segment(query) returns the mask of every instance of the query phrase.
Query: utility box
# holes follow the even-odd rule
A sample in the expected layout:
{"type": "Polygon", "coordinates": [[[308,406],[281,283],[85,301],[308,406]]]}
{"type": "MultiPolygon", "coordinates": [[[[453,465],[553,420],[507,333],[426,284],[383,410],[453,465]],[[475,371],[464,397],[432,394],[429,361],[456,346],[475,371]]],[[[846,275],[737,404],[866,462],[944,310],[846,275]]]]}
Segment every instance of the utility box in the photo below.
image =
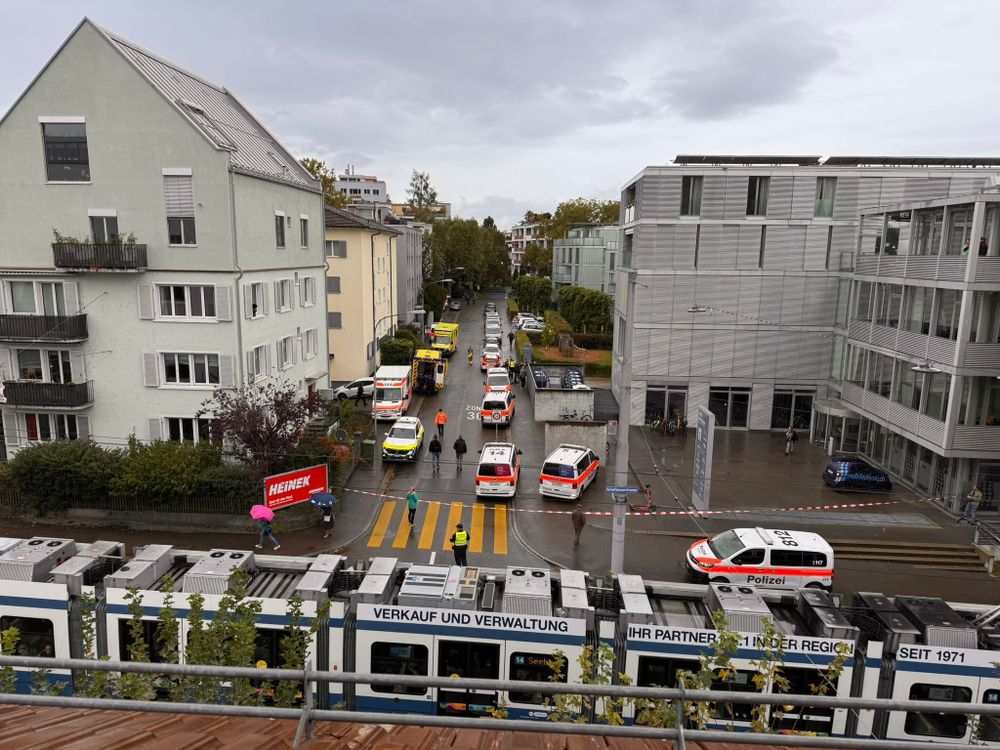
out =
{"type": "Polygon", "coordinates": [[[375,447],[375,441],[371,439],[366,439],[361,441],[361,456],[362,460],[370,461],[374,461],[375,447]]]}

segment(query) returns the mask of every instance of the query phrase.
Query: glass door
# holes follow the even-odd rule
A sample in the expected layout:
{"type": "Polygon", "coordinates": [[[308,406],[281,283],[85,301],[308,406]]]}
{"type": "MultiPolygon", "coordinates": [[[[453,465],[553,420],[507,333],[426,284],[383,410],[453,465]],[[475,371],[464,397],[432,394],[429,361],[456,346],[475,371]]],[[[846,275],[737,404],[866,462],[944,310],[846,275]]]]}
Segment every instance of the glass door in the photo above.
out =
{"type": "Polygon", "coordinates": [[[735,428],[746,428],[748,425],[748,420],[750,400],[750,392],[734,392],[731,394],[730,409],[730,415],[729,426],[735,428]]]}
{"type": "MultiPolygon", "coordinates": [[[[499,672],[501,655],[500,644],[488,642],[438,640],[438,676],[490,679],[499,679],[499,672]]],[[[496,691],[473,690],[450,690],[442,687],[438,692],[438,714],[477,717],[491,716],[498,704],[498,696],[496,691]]]]}

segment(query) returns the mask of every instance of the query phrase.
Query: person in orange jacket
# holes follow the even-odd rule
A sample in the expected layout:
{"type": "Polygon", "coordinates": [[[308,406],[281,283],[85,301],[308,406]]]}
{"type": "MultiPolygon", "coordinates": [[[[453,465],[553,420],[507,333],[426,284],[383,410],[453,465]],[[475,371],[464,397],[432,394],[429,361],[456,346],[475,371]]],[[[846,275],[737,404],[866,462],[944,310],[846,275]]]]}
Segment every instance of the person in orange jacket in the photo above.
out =
{"type": "Polygon", "coordinates": [[[435,422],[437,429],[437,433],[439,438],[443,439],[444,433],[444,427],[449,418],[441,407],[439,409],[435,418],[435,422]]]}

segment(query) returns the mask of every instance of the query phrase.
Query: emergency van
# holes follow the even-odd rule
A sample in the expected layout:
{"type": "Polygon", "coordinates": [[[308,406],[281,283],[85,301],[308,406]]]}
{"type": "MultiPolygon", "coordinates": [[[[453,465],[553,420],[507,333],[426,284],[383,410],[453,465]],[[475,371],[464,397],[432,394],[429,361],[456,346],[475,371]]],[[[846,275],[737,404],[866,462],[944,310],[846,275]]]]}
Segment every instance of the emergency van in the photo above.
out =
{"type": "Polygon", "coordinates": [[[599,467],[599,460],[593,451],[583,446],[567,444],[562,444],[546,458],[541,471],[539,482],[539,491],[541,495],[559,499],[576,500],[596,478],[599,467]]]}
{"type": "Polygon", "coordinates": [[[503,356],[499,345],[493,344],[487,344],[483,349],[481,356],[480,369],[485,372],[492,368],[499,367],[503,360],[503,356]]]}
{"type": "Polygon", "coordinates": [[[736,528],[696,542],[690,548],[686,556],[687,567],[691,578],[700,582],[751,584],[758,587],[777,588],[819,588],[829,590],[832,586],[834,563],[834,550],[819,534],[807,532],[758,528],[736,528]]]}
{"type": "Polygon", "coordinates": [[[373,413],[376,420],[386,420],[395,419],[404,415],[411,401],[412,393],[411,368],[407,366],[381,366],[375,373],[375,388],[373,404],[373,413]]]}
{"type": "Polygon", "coordinates": [[[414,392],[426,395],[432,395],[444,388],[446,380],[448,363],[442,356],[442,351],[434,349],[418,349],[414,355],[412,366],[411,380],[413,384],[414,392]]]}
{"type": "Polygon", "coordinates": [[[486,443],[480,451],[480,459],[475,481],[475,495],[481,497],[496,496],[513,497],[516,492],[519,473],[521,452],[511,443],[486,443]]]}
{"type": "Polygon", "coordinates": [[[459,324],[455,323],[438,323],[431,327],[431,348],[440,350],[445,357],[450,357],[455,353],[459,335],[459,324]]]}
{"type": "Polygon", "coordinates": [[[481,407],[480,419],[483,425],[508,425],[512,421],[515,410],[515,397],[511,391],[491,391],[484,395],[481,407]]]}
{"type": "Polygon", "coordinates": [[[512,388],[508,372],[505,368],[492,368],[487,371],[485,385],[486,392],[497,391],[511,391],[512,388]]]}

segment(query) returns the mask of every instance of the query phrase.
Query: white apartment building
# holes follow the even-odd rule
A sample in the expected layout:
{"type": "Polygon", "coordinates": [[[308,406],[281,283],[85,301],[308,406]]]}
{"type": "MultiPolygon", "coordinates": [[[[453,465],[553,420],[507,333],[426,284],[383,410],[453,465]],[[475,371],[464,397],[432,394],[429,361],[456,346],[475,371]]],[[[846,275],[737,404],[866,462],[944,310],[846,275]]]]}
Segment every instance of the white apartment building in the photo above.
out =
{"type": "Polygon", "coordinates": [[[1000,171],[1000,160],[897,159],[860,157],[678,156],[671,165],[648,167],[626,183],[622,196],[620,268],[636,270],[635,317],[631,349],[624,351],[627,276],[619,270],[615,302],[615,354],[612,378],[617,399],[630,398],[630,424],[639,424],[658,414],[684,413],[692,421],[700,405],[712,409],[720,428],[764,430],[783,429],[789,423],[809,431],[816,401],[828,399],[834,366],[837,314],[847,309],[861,210],[893,203],[926,201],[973,193],[1000,171]],[[621,383],[620,363],[625,356],[632,359],[632,381],[621,383]]]}
{"type": "Polygon", "coordinates": [[[0,244],[0,374],[4,383],[3,426],[8,454],[34,442],[68,438],[122,446],[129,437],[198,441],[207,434],[207,421],[194,416],[216,387],[231,387],[246,379],[290,381],[303,391],[320,386],[327,376],[326,310],[319,296],[324,284],[323,199],[320,186],[230,92],[170,63],[84,19],[0,122],[0,194],[9,223],[0,244]]]}
{"type": "Polygon", "coordinates": [[[613,297],[616,291],[617,261],[621,231],[617,225],[612,226],[590,225],[570,228],[566,237],[553,241],[553,292],[557,295],[560,288],[566,286],[577,286],[605,293],[613,297]]]}
{"type": "Polygon", "coordinates": [[[521,222],[510,229],[510,236],[507,241],[511,259],[512,271],[516,274],[520,268],[525,248],[530,244],[534,244],[544,247],[549,247],[549,240],[542,235],[544,228],[541,223],[521,222]]]}
{"type": "Polygon", "coordinates": [[[376,176],[355,174],[351,171],[342,175],[337,175],[332,187],[345,193],[350,203],[390,203],[385,181],[379,180],[376,176]]]}

